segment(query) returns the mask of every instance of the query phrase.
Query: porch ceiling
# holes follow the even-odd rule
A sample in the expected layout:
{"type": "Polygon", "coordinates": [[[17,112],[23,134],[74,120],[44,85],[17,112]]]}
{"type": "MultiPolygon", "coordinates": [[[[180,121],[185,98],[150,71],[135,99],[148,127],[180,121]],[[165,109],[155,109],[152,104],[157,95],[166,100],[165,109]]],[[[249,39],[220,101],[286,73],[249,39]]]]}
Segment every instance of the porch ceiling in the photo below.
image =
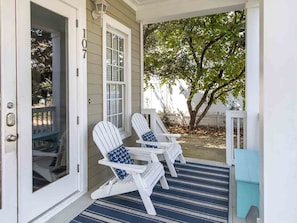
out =
{"type": "Polygon", "coordinates": [[[245,4],[248,2],[254,2],[259,0],[123,0],[136,11],[136,19],[146,24],[186,18],[206,15],[225,12],[229,11],[242,9],[245,8],[245,4]]]}

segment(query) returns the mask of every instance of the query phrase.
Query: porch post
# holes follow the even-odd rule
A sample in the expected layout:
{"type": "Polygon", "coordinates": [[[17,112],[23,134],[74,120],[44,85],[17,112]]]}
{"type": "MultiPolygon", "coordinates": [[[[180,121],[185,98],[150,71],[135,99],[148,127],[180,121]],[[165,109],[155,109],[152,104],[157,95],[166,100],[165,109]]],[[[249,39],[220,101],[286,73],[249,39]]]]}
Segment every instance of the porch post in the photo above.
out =
{"type": "Polygon", "coordinates": [[[297,23],[296,0],[261,0],[260,5],[260,103],[260,168],[262,176],[262,184],[260,183],[260,195],[262,199],[263,207],[260,208],[261,222],[267,223],[292,222],[296,222],[297,216],[297,192],[296,188],[297,182],[297,120],[296,116],[297,112],[297,58],[296,54],[297,44],[297,23]]]}
{"type": "Polygon", "coordinates": [[[144,48],[143,31],[144,27],[143,22],[140,22],[139,27],[140,25],[140,72],[141,76],[140,81],[141,79],[141,83],[140,85],[141,89],[140,94],[141,92],[140,103],[140,109],[141,113],[145,106],[144,105],[144,99],[143,101],[144,93],[144,61],[144,48]]]}
{"type": "Polygon", "coordinates": [[[247,149],[259,150],[259,123],[258,119],[259,109],[259,1],[250,0],[246,5],[246,101],[247,123],[247,149]]]}

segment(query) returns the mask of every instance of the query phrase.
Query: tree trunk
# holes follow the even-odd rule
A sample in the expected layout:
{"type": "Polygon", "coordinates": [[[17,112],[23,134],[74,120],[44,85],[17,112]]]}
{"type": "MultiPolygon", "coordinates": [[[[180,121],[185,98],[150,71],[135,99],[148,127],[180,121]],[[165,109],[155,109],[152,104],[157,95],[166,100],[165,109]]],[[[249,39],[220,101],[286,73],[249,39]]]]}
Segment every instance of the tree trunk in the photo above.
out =
{"type": "Polygon", "coordinates": [[[198,118],[196,121],[195,126],[197,128],[202,119],[203,119],[209,110],[214,101],[213,96],[211,96],[206,107],[202,113],[198,118]]]}
{"type": "Polygon", "coordinates": [[[196,116],[197,114],[194,112],[190,112],[190,116],[189,127],[190,130],[194,130],[195,126],[196,116]]]}
{"type": "Polygon", "coordinates": [[[192,130],[196,129],[195,128],[195,124],[197,115],[199,110],[204,103],[205,102],[206,102],[208,92],[210,92],[207,90],[205,91],[199,103],[196,105],[194,111],[192,108],[192,101],[194,94],[192,90],[191,91],[190,95],[187,101],[188,111],[190,115],[189,129],[192,130]]]}

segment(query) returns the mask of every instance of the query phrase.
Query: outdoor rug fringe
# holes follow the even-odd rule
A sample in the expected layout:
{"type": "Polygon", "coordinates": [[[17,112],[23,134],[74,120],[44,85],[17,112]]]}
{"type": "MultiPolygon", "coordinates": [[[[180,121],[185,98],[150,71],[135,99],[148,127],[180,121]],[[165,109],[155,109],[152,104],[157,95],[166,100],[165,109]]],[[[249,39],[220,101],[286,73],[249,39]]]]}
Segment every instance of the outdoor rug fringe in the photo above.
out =
{"type": "Polygon", "coordinates": [[[187,164],[182,164],[176,163],[175,166],[178,173],[178,178],[172,178],[165,165],[166,175],[170,190],[163,190],[159,184],[155,188],[151,196],[157,215],[153,216],[147,214],[137,191],[125,194],[97,200],[85,210],[72,220],[71,223],[84,223],[111,222],[115,223],[122,222],[144,223],[163,222],[177,222],[200,223],[228,223],[229,193],[229,168],[213,166],[209,165],[187,162],[187,164]]]}

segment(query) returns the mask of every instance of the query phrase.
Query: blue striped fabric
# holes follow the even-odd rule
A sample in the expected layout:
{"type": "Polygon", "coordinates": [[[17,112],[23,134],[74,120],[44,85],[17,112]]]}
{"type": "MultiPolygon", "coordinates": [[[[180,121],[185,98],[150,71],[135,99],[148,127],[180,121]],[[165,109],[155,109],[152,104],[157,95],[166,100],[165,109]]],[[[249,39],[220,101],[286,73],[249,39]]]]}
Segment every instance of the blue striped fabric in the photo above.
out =
{"type": "Polygon", "coordinates": [[[219,167],[207,165],[188,162],[185,164],[179,164],[178,161],[175,165],[178,174],[178,178],[172,178],[168,170],[166,170],[166,176],[170,189],[168,190],[163,190],[160,185],[156,186],[151,197],[157,213],[156,217],[147,214],[137,191],[125,194],[97,200],[79,215],[70,222],[75,223],[116,222],[130,222],[141,223],[145,222],[149,223],[160,222],[219,223],[228,223],[229,193],[229,168],[219,167]]]}

